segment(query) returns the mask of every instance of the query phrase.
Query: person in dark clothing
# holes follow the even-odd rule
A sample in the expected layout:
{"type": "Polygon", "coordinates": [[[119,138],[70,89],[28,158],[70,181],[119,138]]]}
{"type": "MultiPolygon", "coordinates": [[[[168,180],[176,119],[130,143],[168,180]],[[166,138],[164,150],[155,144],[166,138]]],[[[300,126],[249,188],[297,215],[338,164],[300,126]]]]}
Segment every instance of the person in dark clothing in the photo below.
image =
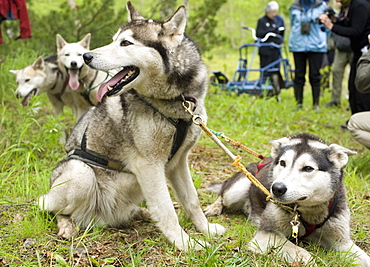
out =
{"type": "MultiPolygon", "coordinates": [[[[270,43],[281,44],[284,40],[284,19],[277,14],[279,7],[278,3],[276,1],[272,1],[268,2],[265,8],[265,15],[258,20],[257,25],[256,36],[259,38],[263,38],[269,33],[275,33],[277,36],[270,36],[264,43],[270,43]]],[[[260,67],[261,69],[279,59],[280,57],[280,53],[279,48],[271,46],[263,46],[259,48],[258,53],[260,57],[260,67]]],[[[277,80],[279,81],[283,80],[279,71],[274,72],[271,71],[263,73],[263,80],[270,76],[273,80],[272,75],[277,74],[277,80]]],[[[278,95],[280,91],[280,87],[279,83],[274,83],[274,90],[275,95],[278,95]]],[[[279,68],[280,63],[272,68],[279,68]]]]}
{"type": "MultiPolygon", "coordinates": [[[[259,38],[264,38],[268,32],[274,33],[278,36],[271,36],[264,42],[269,43],[273,43],[280,44],[283,42],[284,34],[284,22],[283,18],[277,15],[277,12],[279,8],[277,1],[272,1],[266,4],[265,11],[265,15],[259,19],[257,23],[256,36],[259,38]]],[[[260,69],[275,61],[279,59],[280,55],[280,52],[278,48],[270,46],[263,46],[259,48],[260,64],[260,69]]]]}
{"type": "Polygon", "coordinates": [[[355,82],[356,72],[356,66],[358,61],[362,54],[362,49],[368,45],[367,37],[370,32],[370,3],[366,0],[335,0],[342,5],[340,14],[338,18],[332,21],[328,16],[324,14],[320,15],[320,21],[324,24],[326,28],[339,35],[349,37],[351,41],[351,46],[353,53],[353,58],[348,83],[349,95],[349,99],[351,111],[352,114],[365,111],[370,111],[370,94],[364,94],[359,92],[356,88],[355,82]]]}

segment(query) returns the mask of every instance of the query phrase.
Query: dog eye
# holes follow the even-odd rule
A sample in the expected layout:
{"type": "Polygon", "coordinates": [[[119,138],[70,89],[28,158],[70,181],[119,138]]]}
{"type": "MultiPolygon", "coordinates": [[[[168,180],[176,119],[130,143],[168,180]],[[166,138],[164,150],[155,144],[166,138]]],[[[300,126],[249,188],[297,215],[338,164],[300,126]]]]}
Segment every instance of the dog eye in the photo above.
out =
{"type": "Polygon", "coordinates": [[[306,166],[302,168],[302,171],[305,172],[311,172],[315,169],[314,168],[310,166],[306,166]]]}
{"type": "Polygon", "coordinates": [[[122,42],[121,40],[120,46],[128,46],[133,44],[133,43],[127,40],[123,40],[122,42]]]}
{"type": "Polygon", "coordinates": [[[64,56],[69,56],[69,54],[65,54],[64,56]]]}
{"type": "Polygon", "coordinates": [[[284,160],[280,160],[279,163],[280,166],[285,167],[286,167],[286,162],[284,160]]]}
{"type": "Polygon", "coordinates": [[[30,79],[25,79],[25,81],[26,83],[30,81],[30,79]]]}

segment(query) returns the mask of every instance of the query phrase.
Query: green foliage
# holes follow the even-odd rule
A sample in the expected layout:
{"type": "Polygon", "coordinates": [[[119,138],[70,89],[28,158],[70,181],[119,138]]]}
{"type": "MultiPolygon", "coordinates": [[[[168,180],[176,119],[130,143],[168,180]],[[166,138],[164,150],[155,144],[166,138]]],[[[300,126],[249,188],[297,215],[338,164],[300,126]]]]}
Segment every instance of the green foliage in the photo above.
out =
{"type": "MultiPolygon", "coordinates": [[[[77,1],[79,7],[73,10],[67,5],[66,1],[53,1],[52,5],[45,1],[37,1],[33,0],[28,2],[29,15],[32,27],[33,37],[31,40],[21,40],[17,42],[26,42],[28,47],[37,50],[42,50],[42,54],[46,55],[50,55],[56,52],[55,37],[58,32],[68,42],[76,42],[80,40],[88,33],[92,34],[91,48],[99,47],[110,42],[111,38],[120,26],[127,23],[127,12],[125,6],[125,2],[114,0],[85,0],[77,1]]],[[[189,3],[189,20],[187,31],[190,35],[200,46],[203,51],[209,50],[212,47],[224,42],[225,38],[220,34],[215,33],[218,26],[218,11],[227,0],[206,0],[189,3]]],[[[134,6],[139,10],[144,17],[156,19],[166,19],[170,17],[176,9],[183,2],[179,1],[168,1],[158,0],[144,5],[141,2],[133,1],[134,6]]],[[[16,23],[5,21],[4,26],[4,32],[9,29],[13,32],[12,36],[5,35],[4,44],[11,44],[17,35],[16,23]]]]}
{"type": "Polygon", "coordinates": [[[221,34],[216,34],[215,28],[216,29],[218,25],[218,14],[219,10],[227,0],[205,0],[203,1],[198,1],[199,5],[193,7],[190,11],[189,24],[187,28],[187,34],[193,38],[199,45],[202,51],[207,51],[216,45],[224,42],[225,38],[220,35],[221,34]]]}
{"type": "MultiPolygon", "coordinates": [[[[110,42],[111,38],[120,26],[127,21],[127,14],[126,10],[123,6],[117,10],[115,0],[81,0],[77,9],[72,9],[68,6],[66,1],[57,1],[52,4],[42,1],[28,1],[28,7],[32,30],[32,39],[26,40],[18,40],[16,44],[27,43],[27,47],[34,50],[41,51],[44,56],[56,53],[56,33],[61,34],[67,42],[76,42],[82,39],[88,33],[92,34],[91,48],[102,46],[110,42]]],[[[13,32],[12,36],[4,35],[4,44],[12,45],[17,34],[18,29],[16,28],[17,22],[9,21],[5,21],[3,28],[4,32],[9,29],[13,32]]]]}

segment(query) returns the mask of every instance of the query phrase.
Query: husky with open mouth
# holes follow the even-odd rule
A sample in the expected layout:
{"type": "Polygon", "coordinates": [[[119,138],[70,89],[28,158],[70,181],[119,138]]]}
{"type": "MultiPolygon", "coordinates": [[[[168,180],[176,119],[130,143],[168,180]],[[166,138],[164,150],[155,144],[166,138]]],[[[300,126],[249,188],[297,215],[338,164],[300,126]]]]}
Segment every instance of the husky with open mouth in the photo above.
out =
{"type": "Polygon", "coordinates": [[[78,119],[89,106],[94,106],[98,103],[97,98],[98,87],[112,76],[112,73],[116,73],[115,69],[111,71],[101,71],[92,69],[86,65],[83,58],[83,54],[88,51],[90,46],[91,35],[89,32],[86,36],[76,43],[67,43],[61,35],[57,34],[56,39],[58,62],[59,68],[68,81],[69,88],[74,92],[73,96],[77,99],[78,98],[83,97],[88,106],[82,112],[77,115],[78,119]]]}
{"type": "Polygon", "coordinates": [[[129,23],[120,28],[109,45],[87,52],[83,56],[85,61],[90,67],[101,70],[122,69],[111,80],[102,84],[97,95],[100,104],[88,110],[76,125],[66,145],[69,156],[58,164],[52,174],[50,191],[39,199],[40,208],[57,215],[59,236],[68,238],[76,233],[75,223],[85,228],[92,220],[96,225],[118,227],[126,224],[133,218],[150,218],[171,243],[180,249],[199,248],[207,243],[193,240],[181,227],[170,196],[167,183],[172,187],[174,194],[197,230],[210,235],[222,234],[225,230],[224,226],[209,223],[200,207],[198,197],[188,166],[188,155],[190,150],[197,141],[201,133],[200,127],[192,123],[191,117],[184,109],[183,104],[185,100],[203,120],[207,119],[204,101],[207,89],[207,71],[196,45],[184,32],[186,24],[186,13],[183,5],[166,21],[147,20],[127,1],[127,8],[129,15],[129,23]],[[144,200],[148,209],[139,206],[144,200]]]}
{"type": "Polygon", "coordinates": [[[53,107],[56,116],[62,112],[65,106],[71,108],[76,120],[91,106],[91,102],[86,99],[83,94],[75,92],[69,88],[67,76],[60,71],[58,66],[56,54],[45,58],[41,57],[37,58],[31,65],[19,70],[10,70],[10,72],[16,75],[16,81],[18,86],[15,92],[17,98],[22,98],[21,104],[26,107],[33,96],[43,94],[41,93],[46,93],[49,100],[53,107]]]}
{"type": "Polygon", "coordinates": [[[345,253],[349,256],[355,258],[354,264],[361,266],[370,266],[370,257],[350,239],[350,212],[346,200],[345,190],[343,182],[343,167],[347,164],[348,156],[357,153],[351,150],[335,144],[328,145],[318,137],[307,134],[298,134],[271,141],[272,145],[271,156],[258,163],[252,163],[246,167],[270,192],[272,196],[280,205],[266,201],[266,195],[240,172],[222,183],[214,183],[208,186],[210,191],[218,193],[220,197],[204,211],[207,216],[220,215],[223,209],[244,212],[258,228],[253,240],[249,242],[249,248],[253,251],[259,253],[268,253],[275,252],[279,253],[289,262],[299,261],[312,264],[313,260],[311,254],[306,250],[288,240],[292,233],[292,223],[298,227],[298,238],[318,243],[326,248],[345,253]],[[299,216],[297,221],[293,220],[291,212],[295,207],[299,216]]]}

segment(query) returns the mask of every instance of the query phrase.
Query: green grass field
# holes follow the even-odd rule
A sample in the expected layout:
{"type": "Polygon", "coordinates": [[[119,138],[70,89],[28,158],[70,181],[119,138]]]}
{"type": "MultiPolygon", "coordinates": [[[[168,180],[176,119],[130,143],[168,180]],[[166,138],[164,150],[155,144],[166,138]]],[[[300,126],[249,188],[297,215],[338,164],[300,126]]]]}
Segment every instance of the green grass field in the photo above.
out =
{"type": "MultiPolygon", "coordinates": [[[[67,109],[63,116],[54,119],[52,108],[44,94],[34,98],[30,106],[24,108],[14,94],[16,84],[14,75],[9,73],[9,69],[20,69],[33,62],[38,56],[37,52],[24,49],[10,50],[0,55],[0,115],[0,245],[0,266],[284,266],[288,265],[273,253],[266,255],[259,255],[248,252],[246,246],[256,229],[242,214],[224,214],[218,217],[211,217],[210,221],[219,223],[229,228],[224,236],[210,239],[196,232],[179,205],[175,204],[182,226],[194,237],[206,240],[212,245],[201,251],[182,252],[177,250],[159,233],[154,224],[149,222],[135,221],[126,228],[120,229],[104,229],[94,228],[81,231],[77,237],[70,241],[59,239],[56,235],[56,223],[52,215],[41,213],[35,204],[38,197],[48,191],[50,174],[57,162],[65,157],[63,146],[59,142],[61,132],[73,126],[72,113],[67,109]]],[[[208,125],[211,129],[221,132],[264,155],[268,155],[270,149],[269,140],[300,132],[306,132],[320,136],[329,143],[336,143],[357,151],[357,155],[351,157],[345,171],[345,182],[352,219],[351,223],[352,237],[361,248],[370,254],[370,156],[368,150],[356,142],[347,131],[343,131],[340,127],[350,116],[345,99],[341,108],[326,109],[322,106],[330,100],[330,91],[322,92],[321,111],[312,111],[311,91],[308,85],[305,91],[304,109],[297,111],[293,111],[295,104],[292,89],[282,90],[280,104],[274,99],[257,98],[246,95],[237,96],[210,86],[206,101],[209,116],[208,125]]],[[[237,170],[231,166],[231,161],[204,133],[190,157],[191,169],[203,209],[215,200],[216,196],[206,191],[205,186],[208,182],[225,180],[237,170]]],[[[318,266],[351,266],[351,260],[346,258],[346,254],[323,250],[315,244],[303,244],[314,256],[318,266]]],[[[210,70],[221,70],[230,75],[236,64],[235,52],[224,53],[221,57],[216,55],[212,59],[206,61],[210,70]]],[[[243,152],[234,150],[230,147],[233,153],[241,155],[245,164],[259,160],[243,152]]]]}

